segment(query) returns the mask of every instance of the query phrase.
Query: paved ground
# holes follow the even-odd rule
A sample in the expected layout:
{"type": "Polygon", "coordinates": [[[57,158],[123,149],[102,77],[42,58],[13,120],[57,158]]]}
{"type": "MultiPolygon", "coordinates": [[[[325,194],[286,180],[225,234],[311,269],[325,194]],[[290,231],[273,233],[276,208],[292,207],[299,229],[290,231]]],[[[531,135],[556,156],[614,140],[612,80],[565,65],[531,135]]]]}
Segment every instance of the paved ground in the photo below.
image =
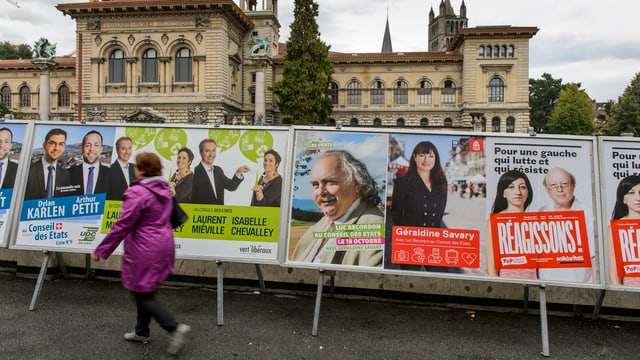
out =
{"type": "MultiPolygon", "coordinates": [[[[332,359],[541,359],[540,318],[535,314],[523,315],[516,309],[475,309],[472,317],[471,306],[400,301],[381,301],[370,298],[337,295],[323,298],[317,337],[311,336],[315,294],[289,291],[256,292],[252,289],[236,289],[224,293],[224,326],[216,326],[216,289],[200,286],[167,286],[160,290],[159,297],[174,313],[179,321],[190,324],[193,329],[187,345],[177,357],[183,359],[332,359]]],[[[152,342],[146,345],[127,343],[121,336],[134,325],[134,308],[127,292],[121,288],[119,282],[107,280],[57,279],[46,281],[36,311],[28,311],[36,280],[19,278],[12,273],[0,273],[0,359],[169,359],[165,352],[167,339],[155,322],[152,327],[152,342]]],[[[595,321],[564,316],[549,316],[550,356],[555,359],[640,359],[640,322],[604,320],[595,321]]]]}

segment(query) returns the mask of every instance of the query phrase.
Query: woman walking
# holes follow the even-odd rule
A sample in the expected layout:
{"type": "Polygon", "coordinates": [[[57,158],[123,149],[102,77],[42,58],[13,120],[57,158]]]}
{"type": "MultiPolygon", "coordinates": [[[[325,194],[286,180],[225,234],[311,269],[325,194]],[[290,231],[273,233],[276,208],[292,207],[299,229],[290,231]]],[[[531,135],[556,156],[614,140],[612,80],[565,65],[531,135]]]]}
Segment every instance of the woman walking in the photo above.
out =
{"type": "Polygon", "coordinates": [[[139,153],[136,158],[136,179],[124,194],[120,217],[90,257],[95,261],[108,258],[123,240],[124,242],[124,253],[122,257],[121,279],[123,287],[130,291],[137,306],[137,321],[134,331],[124,334],[125,340],[145,343],[150,341],[150,324],[152,317],[169,333],[170,339],[167,351],[171,354],[177,354],[185,343],[185,336],[191,330],[188,325],[178,323],[162,304],[155,299],[155,292],[173,272],[175,253],[173,231],[169,219],[172,209],[172,194],[166,181],[162,176],[162,163],[155,153],[139,153]]]}

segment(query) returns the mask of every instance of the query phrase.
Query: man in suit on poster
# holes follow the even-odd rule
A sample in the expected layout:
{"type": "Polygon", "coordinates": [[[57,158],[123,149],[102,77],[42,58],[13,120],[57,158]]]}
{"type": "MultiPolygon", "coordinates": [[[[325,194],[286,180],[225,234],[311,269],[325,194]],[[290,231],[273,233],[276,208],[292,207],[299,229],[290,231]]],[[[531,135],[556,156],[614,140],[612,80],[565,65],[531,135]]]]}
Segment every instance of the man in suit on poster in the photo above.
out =
{"type": "Polygon", "coordinates": [[[81,151],[83,159],[83,163],[72,167],[69,170],[71,183],[76,190],[74,195],[102,193],[106,193],[109,167],[101,164],[100,159],[103,148],[103,138],[100,132],[91,129],[83,138],[81,151]]]}
{"type": "Polygon", "coordinates": [[[53,128],[46,134],[45,139],[42,145],[43,149],[43,156],[31,164],[28,175],[25,196],[25,200],[40,199],[71,195],[74,189],[69,186],[69,177],[68,170],[62,167],[59,160],[65,151],[67,135],[66,131],[60,128],[53,128]]]}
{"type": "Polygon", "coordinates": [[[596,254],[595,254],[593,218],[591,208],[582,204],[575,196],[576,179],[573,175],[564,169],[559,167],[554,167],[547,173],[543,179],[543,184],[552,203],[542,206],[538,211],[584,211],[587,235],[592,264],[592,267],[560,268],[542,268],[538,269],[538,278],[542,280],[551,280],[581,282],[593,282],[595,279],[592,268],[595,264],[596,254]]]}
{"type": "Polygon", "coordinates": [[[314,237],[314,233],[332,231],[334,224],[340,224],[385,223],[384,217],[377,205],[381,202],[375,181],[368,172],[366,165],[352,156],[349,152],[342,150],[332,150],[324,153],[313,166],[311,172],[311,183],[314,200],[324,216],[304,233],[297,242],[291,260],[318,263],[324,263],[365,266],[382,266],[383,250],[335,250],[336,244],[336,239],[314,237]]]}
{"type": "Polygon", "coordinates": [[[17,171],[18,164],[10,159],[9,155],[12,148],[13,134],[11,130],[5,126],[0,129],[0,183],[2,189],[9,188],[13,188],[17,171]]]}
{"type": "Polygon", "coordinates": [[[117,155],[117,159],[111,165],[109,173],[109,178],[107,188],[107,200],[123,200],[123,193],[127,190],[131,183],[136,179],[135,172],[135,164],[128,161],[132,154],[132,142],[131,138],[125,136],[118,139],[115,144],[117,155]]]}
{"type": "Polygon", "coordinates": [[[212,139],[203,139],[199,145],[199,150],[201,158],[200,164],[194,168],[194,173],[192,195],[191,203],[202,204],[209,204],[224,205],[224,190],[232,191],[236,190],[244,178],[243,174],[249,172],[250,168],[246,165],[243,165],[238,168],[232,178],[228,178],[220,167],[213,164],[217,154],[217,143],[212,139]]]}

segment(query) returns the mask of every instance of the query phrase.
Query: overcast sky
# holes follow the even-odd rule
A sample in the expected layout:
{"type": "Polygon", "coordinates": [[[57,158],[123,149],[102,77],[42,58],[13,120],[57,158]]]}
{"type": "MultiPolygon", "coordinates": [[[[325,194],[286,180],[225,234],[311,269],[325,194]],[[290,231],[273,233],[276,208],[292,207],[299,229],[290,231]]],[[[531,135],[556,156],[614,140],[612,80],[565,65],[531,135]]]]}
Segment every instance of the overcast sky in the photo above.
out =
{"type": "MultiPolygon", "coordinates": [[[[470,27],[492,25],[535,26],[541,30],[530,41],[530,78],[539,78],[546,72],[566,82],[580,82],[589,95],[598,101],[617,100],[636,73],[640,71],[640,41],[635,24],[637,15],[640,11],[640,2],[633,0],[606,1],[600,0],[538,0],[528,1],[506,0],[465,0],[470,27]]],[[[318,20],[322,40],[337,52],[380,52],[388,10],[393,49],[397,52],[426,51],[428,12],[432,6],[437,16],[440,0],[318,0],[320,14],[318,20]]],[[[54,8],[60,3],[85,2],[89,0],[0,0],[0,41],[33,45],[42,36],[57,44],[57,55],[69,54],[75,47],[75,22],[54,8]],[[15,1],[20,4],[20,9],[9,3],[15,1]]],[[[281,42],[286,42],[293,17],[293,0],[279,0],[279,16],[281,23],[281,42]]],[[[462,0],[450,0],[457,15],[462,0]]]]}

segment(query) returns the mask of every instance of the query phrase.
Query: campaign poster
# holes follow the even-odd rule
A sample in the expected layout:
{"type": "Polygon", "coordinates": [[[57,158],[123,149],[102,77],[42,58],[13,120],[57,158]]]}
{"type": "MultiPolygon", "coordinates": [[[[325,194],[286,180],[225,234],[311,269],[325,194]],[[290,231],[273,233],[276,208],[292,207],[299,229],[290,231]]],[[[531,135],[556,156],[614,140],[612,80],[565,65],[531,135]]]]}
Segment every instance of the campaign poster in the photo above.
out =
{"type": "Polygon", "coordinates": [[[288,130],[284,129],[259,128],[255,129],[196,128],[123,126],[53,125],[36,124],[34,144],[31,153],[32,161],[27,183],[16,245],[74,252],[92,252],[119,218],[124,192],[136,183],[135,156],[142,152],[155,152],[163,163],[163,174],[181,206],[189,216],[188,221],[174,231],[177,257],[229,259],[264,262],[276,262],[281,208],[284,172],[287,159],[288,130]],[[96,164],[91,171],[89,164],[96,164]]]}
{"type": "Polygon", "coordinates": [[[382,268],[385,243],[385,218],[384,214],[386,191],[388,134],[340,131],[296,130],[294,147],[291,220],[288,239],[287,260],[302,265],[318,267],[336,266],[364,268],[382,268]]]}
{"type": "Polygon", "coordinates": [[[387,246],[384,265],[385,269],[462,274],[483,275],[481,263],[483,257],[481,241],[486,221],[480,214],[484,214],[486,205],[485,151],[483,138],[465,135],[391,133],[388,138],[387,195],[386,204],[387,246]]]}
{"type": "Polygon", "coordinates": [[[58,125],[35,124],[33,146],[30,150],[30,162],[16,242],[17,246],[30,246],[40,248],[54,248],[63,251],[89,251],[95,247],[104,211],[110,161],[115,128],[106,126],[58,125]],[[92,167],[90,176],[86,170],[92,167]]]}
{"type": "Polygon", "coordinates": [[[26,124],[10,123],[3,123],[0,127],[0,239],[2,246],[6,246],[8,225],[11,217],[11,212],[10,207],[14,194],[14,187],[17,175],[22,167],[19,163],[23,144],[25,137],[26,124]]]}
{"type": "Polygon", "coordinates": [[[640,289],[640,146],[640,142],[628,140],[624,141],[612,138],[605,138],[602,142],[602,153],[601,157],[603,186],[603,224],[607,224],[606,229],[606,245],[608,257],[608,284],[617,285],[633,287],[640,289]]]}
{"type": "Polygon", "coordinates": [[[533,137],[527,138],[490,137],[486,139],[487,179],[490,185],[487,189],[488,204],[486,242],[487,252],[486,275],[506,278],[583,283],[599,283],[597,253],[595,243],[594,222],[593,160],[592,156],[593,140],[574,140],[533,137]]]}
{"type": "MultiPolygon", "coordinates": [[[[287,154],[288,130],[263,127],[242,129],[215,128],[211,129],[166,127],[162,128],[129,126],[116,128],[113,143],[114,153],[111,168],[122,173],[128,168],[127,163],[135,163],[135,155],[141,152],[156,152],[163,162],[163,173],[182,208],[189,216],[188,220],[174,231],[176,256],[186,258],[232,259],[253,262],[277,262],[281,205],[288,199],[282,194],[288,153],[287,154]],[[116,146],[119,139],[122,146],[116,146]]],[[[115,191],[108,197],[100,232],[104,236],[119,217],[122,200],[115,191]]]]}

